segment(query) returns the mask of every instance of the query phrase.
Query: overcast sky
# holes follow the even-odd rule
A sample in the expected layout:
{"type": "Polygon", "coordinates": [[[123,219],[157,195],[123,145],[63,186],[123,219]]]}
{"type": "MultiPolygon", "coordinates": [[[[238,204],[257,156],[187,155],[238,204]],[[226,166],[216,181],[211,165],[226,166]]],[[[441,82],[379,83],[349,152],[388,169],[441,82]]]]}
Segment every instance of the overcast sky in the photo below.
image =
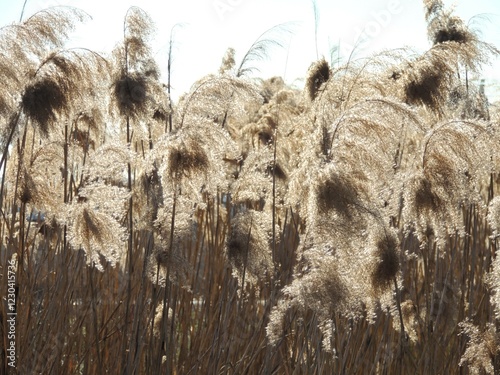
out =
{"type": "MultiPolygon", "coordinates": [[[[271,49],[269,59],[255,64],[261,71],[257,74],[263,78],[278,75],[298,85],[311,63],[319,56],[329,58],[332,47],[338,47],[337,56],[346,61],[355,46],[355,57],[363,57],[380,50],[410,46],[422,52],[430,47],[426,34],[422,2],[417,0],[398,0],[344,1],[316,0],[319,19],[316,43],[312,0],[137,0],[27,0],[24,17],[28,17],[37,11],[55,5],[68,5],[83,9],[93,18],[75,31],[70,45],[89,48],[101,52],[110,52],[122,37],[123,19],[128,8],[135,5],[146,11],[154,21],[157,29],[152,47],[160,67],[166,67],[168,43],[172,27],[177,24],[184,25],[175,29],[172,86],[175,98],[188,90],[192,83],[206,74],[217,72],[223,55],[229,46],[236,50],[237,60],[241,58],[251,45],[262,33],[276,25],[285,24],[289,32],[276,35],[285,47],[271,49]]],[[[483,13],[488,17],[476,17],[484,40],[500,47],[500,0],[460,0],[453,2],[444,0],[446,5],[456,6],[455,12],[466,21],[483,13]]],[[[19,21],[24,0],[0,0],[0,26],[19,21]]],[[[500,81],[500,61],[498,58],[492,67],[485,68],[483,75],[490,85],[486,92],[492,97],[500,94],[492,85],[500,81]]]]}

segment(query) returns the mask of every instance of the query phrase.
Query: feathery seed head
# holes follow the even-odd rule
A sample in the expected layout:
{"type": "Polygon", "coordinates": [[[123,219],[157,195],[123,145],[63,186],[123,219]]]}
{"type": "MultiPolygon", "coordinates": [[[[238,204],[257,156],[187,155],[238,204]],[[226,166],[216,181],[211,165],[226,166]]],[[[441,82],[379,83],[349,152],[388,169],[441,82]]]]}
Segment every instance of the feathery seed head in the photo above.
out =
{"type": "Polygon", "coordinates": [[[104,144],[95,150],[89,153],[88,161],[83,169],[84,177],[84,181],[100,180],[109,182],[114,181],[116,186],[122,184],[124,177],[124,171],[127,169],[127,163],[134,164],[136,155],[132,152],[128,146],[114,141],[109,141],[105,144],[104,144]]]}
{"type": "Polygon", "coordinates": [[[123,74],[114,84],[114,93],[117,100],[119,109],[122,114],[127,115],[144,110],[146,105],[147,89],[146,79],[141,74],[123,74]]]}
{"type": "Polygon", "coordinates": [[[447,62],[435,58],[433,62],[423,60],[419,61],[414,69],[407,71],[404,89],[404,99],[406,103],[411,104],[424,105],[430,108],[439,110],[446,97],[444,90],[448,87],[449,79],[451,72],[447,62]]]}
{"type": "Polygon", "coordinates": [[[261,149],[251,151],[243,162],[243,166],[232,186],[233,198],[234,202],[247,204],[250,207],[256,207],[256,205],[271,203],[273,200],[271,196],[273,189],[273,176],[274,174],[275,192],[275,199],[276,203],[283,202],[286,196],[288,188],[288,177],[287,158],[279,149],[275,160],[272,146],[268,145],[261,149]]]}
{"type": "Polygon", "coordinates": [[[469,320],[466,320],[458,324],[461,329],[460,334],[465,336],[468,338],[468,342],[465,351],[461,357],[459,365],[462,366],[467,365],[470,373],[474,375],[487,374],[494,374],[495,370],[494,365],[493,365],[500,349],[500,342],[498,334],[493,323],[487,323],[485,327],[482,329],[469,320]]]}
{"type": "Polygon", "coordinates": [[[426,11],[425,16],[426,20],[428,20],[432,17],[434,17],[440,13],[443,9],[444,6],[442,0],[424,0],[424,6],[426,11]]]}
{"type": "Polygon", "coordinates": [[[344,313],[351,316],[356,315],[356,308],[352,303],[349,287],[338,271],[338,268],[334,258],[326,256],[321,263],[309,269],[306,273],[295,278],[292,282],[283,289],[284,297],[271,311],[269,322],[266,328],[267,335],[272,344],[275,344],[277,340],[283,333],[283,324],[286,314],[293,308],[303,315],[311,311],[317,314],[320,325],[327,322],[336,313],[344,313]]]}
{"type": "Polygon", "coordinates": [[[331,75],[331,71],[328,63],[324,58],[312,64],[310,68],[307,77],[306,86],[307,94],[312,102],[318,95],[322,85],[329,80],[331,75]]]}
{"type": "Polygon", "coordinates": [[[429,38],[433,44],[438,44],[448,42],[467,43],[475,39],[464,23],[459,17],[452,15],[452,11],[444,8],[443,2],[440,0],[424,0],[424,4],[426,9],[426,13],[425,17],[428,24],[428,34],[429,38]]]}
{"type": "MultiPolygon", "coordinates": [[[[75,114],[75,117],[80,117],[80,113],[85,109],[86,99],[98,97],[103,84],[108,78],[108,64],[106,60],[95,52],[83,49],[72,49],[52,53],[41,62],[31,73],[32,81],[27,84],[22,95],[21,102],[22,108],[27,117],[38,127],[43,135],[47,135],[61,115],[75,114]]],[[[95,105],[93,112],[97,113],[95,105]]]]}
{"type": "Polygon", "coordinates": [[[155,245],[152,254],[148,257],[147,270],[150,279],[153,283],[165,286],[167,281],[167,276],[173,283],[180,283],[182,287],[189,289],[187,282],[189,279],[189,275],[192,270],[186,254],[195,239],[197,225],[187,212],[186,206],[182,199],[180,199],[176,208],[176,212],[173,216],[172,207],[164,206],[158,210],[158,216],[154,224],[155,232],[155,245]],[[173,233],[171,232],[172,226],[172,220],[174,220],[173,233]]]}
{"type": "Polygon", "coordinates": [[[412,177],[408,182],[404,197],[403,216],[407,229],[415,229],[417,236],[422,244],[427,243],[428,236],[435,235],[437,240],[441,240],[445,234],[447,229],[446,225],[450,214],[449,210],[450,208],[442,198],[441,195],[436,192],[432,182],[422,175],[419,174],[412,177]]]}
{"type": "Polygon", "coordinates": [[[423,140],[422,161],[421,170],[409,175],[409,179],[404,194],[404,201],[403,214],[405,222],[417,230],[417,234],[420,240],[424,242],[429,227],[433,230],[438,241],[444,240],[446,235],[456,231],[463,234],[464,225],[462,208],[466,205],[473,204],[479,209],[484,209],[483,197],[480,192],[483,176],[491,171],[490,165],[492,144],[491,133],[488,127],[478,121],[464,120],[454,120],[445,122],[433,127],[427,134],[423,140]],[[484,155],[488,155],[485,161],[484,155]]]}
{"type": "Polygon", "coordinates": [[[35,183],[34,182],[29,173],[24,169],[21,176],[21,181],[19,189],[18,197],[21,202],[26,204],[32,201],[34,193],[36,189],[35,183]]]}
{"type": "Polygon", "coordinates": [[[352,204],[356,203],[358,199],[357,189],[353,185],[349,179],[334,172],[330,177],[330,178],[320,181],[316,187],[317,191],[316,202],[320,212],[327,214],[331,209],[342,215],[347,217],[351,216],[352,204]]]}
{"type": "Polygon", "coordinates": [[[269,103],[274,96],[281,90],[284,88],[285,84],[281,77],[275,76],[277,77],[272,77],[262,82],[260,93],[263,98],[263,103],[265,104],[269,103]]]}
{"type": "Polygon", "coordinates": [[[490,202],[488,208],[487,221],[492,230],[492,235],[497,238],[500,234],[500,196],[495,196],[490,202]]]}
{"type": "Polygon", "coordinates": [[[137,36],[148,37],[154,30],[154,23],[150,16],[146,12],[140,8],[136,6],[131,6],[128,10],[125,17],[126,30],[125,31],[127,36],[137,36]]]}
{"type": "Polygon", "coordinates": [[[171,323],[171,320],[173,316],[173,311],[169,306],[167,315],[164,311],[164,303],[160,301],[156,307],[155,312],[154,320],[153,333],[156,337],[161,337],[161,333],[164,327],[169,327],[171,323]],[[167,321],[166,325],[164,320],[167,321]]]}
{"type": "Polygon", "coordinates": [[[391,232],[384,231],[376,241],[375,250],[373,255],[375,259],[375,266],[371,275],[371,281],[374,289],[377,293],[385,289],[389,288],[396,275],[399,270],[399,242],[395,234],[391,232]]]}
{"type": "Polygon", "coordinates": [[[241,273],[247,268],[247,258],[249,254],[249,249],[251,237],[251,233],[249,228],[249,233],[244,233],[240,230],[245,228],[234,228],[231,235],[226,243],[226,248],[227,256],[234,268],[241,273]]]}
{"type": "MultiPolygon", "coordinates": [[[[7,190],[8,197],[16,191],[17,199],[24,203],[29,203],[39,210],[43,210],[47,216],[55,215],[60,219],[61,207],[63,203],[62,190],[61,166],[63,162],[61,148],[59,142],[46,142],[44,140],[30,150],[31,152],[26,151],[21,155],[17,155],[18,148],[13,149],[17,151],[12,155],[12,162],[7,164],[6,175],[5,177],[8,184],[13,183],[18,183],[18,189],[7,190]]],[[[27,133],[28,139],[37,139],[36,131],[31,127],[27,133]]]]}
{"type": "Polygon", "coordinates": [[[253,281],[264,278],[273,268],[272,255],[272,238],[271,234],[272,222],[269,217],[269,213],[247,210],[237,214],[231,221],[229,233],[226,242],[226,253],[229,260],[235,269],[236,275],[240,278],[245,277],[246,280],[253,281]]]}
{"type": "Polygon", "coordinates": [[[424,178],[418,180],[416,189],[415,190],[415,206],[418,211],[426,211],[437,212],[443,207],[443,203],[441,199],[437,194],[432,191],[432,187],[431,182],[424,178]]]}
{"type": "Polygon", "coordinates": [[[173,145],[169,151],[168,160],[168,173],[171,177],[180,179],[184,176],[188,176],[194,173],[203,172],[201,173],[207,172],[207,168],[209,167],[209,162],[207,154],[199,144],[194,139],[188,138],[184,141],[179,143],[176,148],[173,145]]]}
{"type": "Polygon", "coordinates": [[[230,73],[235,67],[236,62],[235,61],[235,50],[232,48],[228,48],[223,58],[221,65],[219,69],[219,74],[221,74],[230,73]]]}
{"type": "Polygon", "coordinates": [[[125,229],[119,224],[117,220],[108,214],[100,211],[91,206],[92,200],[85,202],[75,202],[70,206],[68,214],[69,219],[68,236],[69,241],[75,250],[82,249],[85,251],[87,258],[87,263],[92,264],[101,271],[103,271],[102,259],[108,262],[113,266],[121,260],[126,250],[125,240],[126,236],[125,229]]]}
{"type": "Polygon", "coordinates": [[[466,43],[472,40],[470,32],[466,29],[461,19],[457,17],[450,17],[447,21],[447,23],[444,28],[442,28],[436,31],[433,38],[433,43],[436,44],[440,43],[449,42],[466,43]]]}
{"type": "Polygon", "coordinates": [[[63,86],[58,82],[50,78],[45,78],[26,87],[21,100],[24,112],[34,123],[38,125],[42,134],[48,135],[51,124],[57,119],[58,115],[64,111],[68,103],[67,88],[63,86]]]}
{"type": "MultiPolygon", "coordinates": [[[[412,300],[407,300],[401,303],[401,312],[403,320],[405,330],[408,334],[411,341],[415,343],[418,341],[418,336],[417,332],[419,324],[420,317],[418,315],[418,311],[416,306],[412,300]]],[[[398,319],[394,319],[395,323],[398,319]]]]}

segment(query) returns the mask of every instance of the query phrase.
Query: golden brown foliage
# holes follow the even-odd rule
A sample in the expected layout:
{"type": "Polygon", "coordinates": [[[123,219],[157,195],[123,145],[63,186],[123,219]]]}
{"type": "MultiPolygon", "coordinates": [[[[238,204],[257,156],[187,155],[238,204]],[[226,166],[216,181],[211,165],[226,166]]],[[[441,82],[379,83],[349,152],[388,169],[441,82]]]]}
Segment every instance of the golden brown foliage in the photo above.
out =
{"type": "MultiPolygon", "coordinates": [[[[163,84],[149,44],[153,29],[149,16],[134,6],[125,15],[123,39],[109,57],[85,49],[64,49],[64,41],[75,22],[85,17],[80,11],[62,8],[45,11],[20,24],[0,29],[0,113],[3,179],[0,189],[0,260],[5,280],[10,269],[15,273],[16,335],[20,373],[89,374],[101,373],[314,374],[386,374],[497,373],[500,361],[496,329],[500,309],[498,240],[500,228],[498,114],[485,97],[484,86],[469,78],[495,51],[439,1],[425,0],[424,4],[431,48],[421,55],[405,49],[388,51],[331,68],[324,58],[310,65],[303,90],[288,85],[282,78],[251,79],[255,60],[264,57],[268,46],[276,45],[265,32],[237,65],[235,51],[229,48],[218,73],[203,77],[173,106],[169,86],[163,84]]],[[[0,308],[0,326],[6,328],[7,304],[0,308]]],[[[0,373],[6,372],[5,347],[1,347],[2,359],[0,373]]],[[[0,296],[9,299],[4,287],[0,296]]]]}

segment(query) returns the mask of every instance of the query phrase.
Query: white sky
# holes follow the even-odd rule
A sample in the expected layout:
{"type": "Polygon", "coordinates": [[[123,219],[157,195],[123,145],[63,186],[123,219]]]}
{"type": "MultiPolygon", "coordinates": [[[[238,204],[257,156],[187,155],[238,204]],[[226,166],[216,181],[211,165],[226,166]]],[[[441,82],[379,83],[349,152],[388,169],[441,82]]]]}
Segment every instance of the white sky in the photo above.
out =
{"type": "MultiPolygon", "coordinates": [[[[217,72],[222,58],[228,47],[234,47],[238,61],[256,39],[265,31],[281,23],[289,23],[292,33],[282,33],[281,40],[285,45],[284,49],[275,48],[270,51],[270,59],[254,63],[260,70],[258,76],[265,78],[275,75],[283,76],[289,83],[294,82],[299,85],[309,66],[316,58],[313,5],[311,0],[119,0],[27,0],[24,17],[28,17],[37,11],[55,5],[68,5],[82,9],[92,16],[92,20],[78,27],[71,42],[72,46],[86,47],[101,52],[110,52],[122,37],[123,21],[127,9],[135,4],[148,13],[154,21],[157,29],[152,46],[157,61],[162,69],[166,67],[168,44],[172,27],[180,23],[184,24],[175,32],[172,74],[172,87],[174,98],[187,91],[194,81],[207,74],[217,72]]],[[[363,57],[380,50],[411,46],[422,52],[431,46],[427,40],[422,1],[418,0],[362,0],[346,1],[316,0],[319,13],[318,54],[328,59],[332,47],[340,45],[340,52],[345,61],[353,46],[359,41],[355,57],[363,57]]],[[[452,2],[445,0],[445,4],[456,6],[455,12],[466,21],[479,14],[487,14],[489,20],[482,19],[479,24],[484,40],[500,47],[500,2],[496,0],[464,0],[452,2]]],[[[0,0],[0,26],[19,21],[24,0],[0,0]]],[[[487,93],[491,99],[500,99],[500,90],[494,86],[500,81],[500,59],[497,58],[492,67],[486,67],[483,73],[487,83],[487,93]]]]}

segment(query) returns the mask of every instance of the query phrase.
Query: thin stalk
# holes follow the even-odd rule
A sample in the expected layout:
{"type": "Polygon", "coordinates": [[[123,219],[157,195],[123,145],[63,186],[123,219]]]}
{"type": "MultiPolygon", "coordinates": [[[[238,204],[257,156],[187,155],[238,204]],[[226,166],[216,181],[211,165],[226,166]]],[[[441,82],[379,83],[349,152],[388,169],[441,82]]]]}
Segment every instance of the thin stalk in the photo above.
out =
{"type": "MultiPolygon", "coordinates": [[[[66,122],[64,132],[65,136],[64,149],[64,155],[63,178],[63,185],[64,183],[63,192],[63,198],[64,204],[68,204],[68,146],[68,125],[66,122]]],[[[63,230],[63,251],[65,254],[67,247],[67,226],[65,223],[63,230]]]]}
{"type": "MultiPolygon", "coordinates": [[[[175,333],[169,329],[174,327],[167,327],[168,317],[168,313],[170,306],[170,301],[171,293],[168,293],[168,289],[172,288],[169,280],[170,274],[170,265],[168,265],[167,270],[164,300],[163,301],[163,327],[161,337],[162,346],[165,342],[169,342],[168,343],[165,348],[167,355],[166,365],[166,369],[165,373],[169,374],[172,370],[171,368],[173,356],[173,351],[170,346],[173,342],[169,339],[175,333]],[[169,335],[168,337],[165,337],[165,331],[167,331],[169,335]]],[[[176,205],[177,199],[177,184],[174,184],[174,192],[172,212],[170,229],[169,248],[169,254],[172,255],[173,244],[175,225],[176,205]]],[[[178,175],[174,175],[174,179],[176,179],[178,175]]]]}
{"type": "Polygon", "coordinates": [[[319,11],[318,9],[316,0],[312,0],[313,11],[314,15],[314,29],[315,43],[316,59],[319,59],[318,44],[318,38],[319,18],[319,11]]]}
{"type": "Polygon", "coordinates": [[[241,285],[241,297],[240,302],[242,303],[244,299],[245,285],[245,281],[246,271],[248,259],[251,236],[251,232],[253,221],[253,215],[250,222],[250,225],[247,238],[247,243],[244,262],[243,269],[241,285]]]}
{"type": "MultiPolygon", "coordinates": [[[[132,299],[132,286],[133,264],[134,263],[133,256],[133,199],[131,194],[128,204],[128,218],[127,222],[128,230],[128,250],[127,254],[128,268],[127,293],[127,299],[125,317],[125,322],[123,340],[123,350],[125,353],[128,343],[128,326],[130,311],[129,312],[132,299]]],[[[127,162],[127,186],[129,191],[132,192],[132,181],[131,164],[127,162]]],[[[130,117],[127,115],[126,121],[127,143],[129,145],[131,144],[130,129],[130,117]]],[[[125,368],[125,374],[128,374],[133,356],[133,353],[128,352],[127,356],[128,358],[127,364],[125,368]]]]}
{"type": "Polygon", "coordinates": [[[1,160],[0,161],[0,168],[5,167],[4,164],[8,154],[9,147],[12,141],[20,116],[20,112],[18,110],[11,118],[9,122],[10,131],[4,146],[5,147],[3,151],[1,160]]]}
{"type": "Polygon", "coordinates": [[[94,283],[93,276],[93,269],[88,267],[88,274],[91,292],[91,299],[93,323],[93,332],[95,336],[95,351],[97,355],[97,359],[98,369],[99,373],[102,373],[103,366],[102,365],[102,359],[101,355],[99,335],[97,310],[96,301],[96,296],[94,283]]]}
{"type": "Polygon", "coordinates": [[[177,26],[181,25],[177,24],[172,27],[170,35],[168,55],[167,68],[167,88],[169,112],[168,115],[168,132],[172,132],[172,117],[173,112],[171,92],[171,74],[172,60],[173,36],[174,30],[177,26]]]}
{"type": "MultiPolygon", "coordinates": [[[[274,131],[274,139],[273,160],[273,164],[272,173],[273,171],[272,180],[272,237],[273,241],[272,258],[275,269],[276,267],[276,261],[277,263],[276,254],[276,232],[275,228],[276,222],[276,167],[277,142],[278,135],[277,128],[274,131]]],[[[278,113],[279,115],[279,110],[278,113]]]]}
{"type": "Polygon", "coordinates": [[[21,13],[19,20],[19,22],[23,22],[22,21],[24,14],[26,5],[28,0],[25,0],[23,4],[22,10],[21,13]]]}

